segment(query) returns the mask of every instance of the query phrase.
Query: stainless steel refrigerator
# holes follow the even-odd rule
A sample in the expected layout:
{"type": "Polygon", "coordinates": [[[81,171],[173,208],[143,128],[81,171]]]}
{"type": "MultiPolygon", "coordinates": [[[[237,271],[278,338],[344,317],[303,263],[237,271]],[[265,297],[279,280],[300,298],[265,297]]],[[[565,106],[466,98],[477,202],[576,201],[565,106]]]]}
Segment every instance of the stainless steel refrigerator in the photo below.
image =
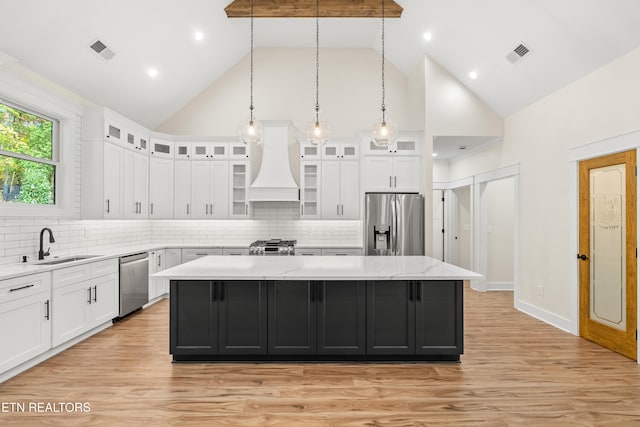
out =
{"type": "Polygon", "coordinates": [[[365,193],[365,234],[364,239],[366,255],[424,255],[424,200],[422,195],[415,193],[365,193]]]}

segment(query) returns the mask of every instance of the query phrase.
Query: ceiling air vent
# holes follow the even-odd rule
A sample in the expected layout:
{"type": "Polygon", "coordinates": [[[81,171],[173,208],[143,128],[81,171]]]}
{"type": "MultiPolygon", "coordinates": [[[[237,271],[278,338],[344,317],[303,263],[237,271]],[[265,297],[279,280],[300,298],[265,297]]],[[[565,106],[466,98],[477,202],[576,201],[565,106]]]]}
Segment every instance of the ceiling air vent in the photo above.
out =
{"type": "Polygon", "coordinates": [[[527,56],[531,53],[531,49],[523,43],[522,42],[506,55],[506,59],[514,65],[518,63],[527,56]]]}
{"type": "Polygon", "coordinates": [[[90,49],[96,53],[103,59],[107,61],[112,59],[116,55],[111,49],[107,47],[105,43],[98,39],[94,40],[89,46],[90,49]]]}

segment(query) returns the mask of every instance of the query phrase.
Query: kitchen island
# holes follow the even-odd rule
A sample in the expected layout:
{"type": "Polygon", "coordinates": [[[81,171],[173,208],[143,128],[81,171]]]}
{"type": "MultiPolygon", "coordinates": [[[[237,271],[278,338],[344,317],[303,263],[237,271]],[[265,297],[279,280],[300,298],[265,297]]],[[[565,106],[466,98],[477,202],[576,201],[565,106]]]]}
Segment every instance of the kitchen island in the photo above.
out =
{"type": "Polygon", "coordinates": [[[153,277],[170,279],[170,351],[175,362],[206,361],[458,361],[463,351],[463,281],[482,277],[473,272],[424,256],[392,257],[354,256],[350,257],[242,256],[233,257],[209,256],[157,273],[153,277]]]}

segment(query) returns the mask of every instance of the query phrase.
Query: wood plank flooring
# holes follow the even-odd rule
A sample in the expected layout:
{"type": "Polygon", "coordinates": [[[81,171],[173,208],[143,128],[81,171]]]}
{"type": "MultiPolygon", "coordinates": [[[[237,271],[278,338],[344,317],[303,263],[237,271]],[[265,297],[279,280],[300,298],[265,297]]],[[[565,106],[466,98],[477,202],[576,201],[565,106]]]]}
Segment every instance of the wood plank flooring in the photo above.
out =
{"type": "Polygon", "coordinates": [[[129,425],[175,426],[194,425],[227,426],[407,426],[411,425],[486,426],[640,426],[640,368],[635,362],[587,341],[565,333],[514,310],[511,292],[479,293],[465,289],[465,352],[460,363],[402,364],[302,364],[282,363],[260,364],[172,364],[168,349],[168,301],[162,301],[18,376],[0,385],[0,402],[89,402],[90,413],[0,413],[0,425],[100,426],[129,425]]]}

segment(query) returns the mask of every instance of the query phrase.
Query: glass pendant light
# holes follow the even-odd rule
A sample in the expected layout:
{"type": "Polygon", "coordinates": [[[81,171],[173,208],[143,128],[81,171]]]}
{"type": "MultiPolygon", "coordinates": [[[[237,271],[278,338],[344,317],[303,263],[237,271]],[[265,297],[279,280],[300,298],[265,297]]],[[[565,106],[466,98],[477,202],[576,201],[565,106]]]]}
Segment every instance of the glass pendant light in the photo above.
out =
{"type": "Polygon", "coordinates": [[[253,61],[254,39],[254,10],[253,6],[254,0],[250,0],[250,37],[251,41],[250,56],[250,113],[248,119],[241,122],[238,126],[238,130],[241,141],[246,144],[260,144],[262,141],[262,126],[255,118],[253,112],[254,108],[253,101],[253,61]]]}
{"type": "Polygon", "coordinates": [[[319,0],[316,0],[316,95],[315,116],[315,120],[310,123],[306,132],[307,137],[311,143],[320,145],[327,141],[331,131],[328,122],[320,121],[319,116],[319,0]]]}
{"type": "Polygon", "coordinates": [[[397,137],[398,129],[397,124],[390,120],[386,116],[385,93],[385,13],[384,4],[385,0],[382,0],[382,49],[381,54],[382,58],[381,75],[382,89],[381,120],[374,124],[371,134],[374,144],[381,146],[386,146],[394,144],[397,137]]]}

